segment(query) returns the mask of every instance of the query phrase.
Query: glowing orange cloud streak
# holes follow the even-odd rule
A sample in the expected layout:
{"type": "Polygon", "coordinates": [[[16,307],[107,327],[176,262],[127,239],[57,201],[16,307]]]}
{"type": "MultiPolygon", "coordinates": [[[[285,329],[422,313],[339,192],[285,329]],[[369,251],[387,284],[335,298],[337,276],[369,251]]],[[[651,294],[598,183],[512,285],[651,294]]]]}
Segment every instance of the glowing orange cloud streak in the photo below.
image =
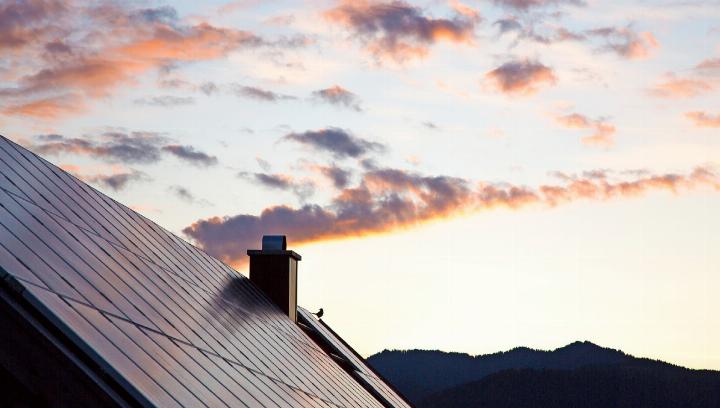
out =
{"type": "Polygon", "coordinates": [[[6,115],[19,115],[45,119],[56,119],[84,111],[83,99],[106,97],[122,85],[133,85],[142,74],[180,62],[192,62],[219,59],[238,49],[255,47],[292,48],[304,45],[302,38],[284,38],[274,41],[268,41],[248,31],[213,26],[207,23],[189,24],[180,20],[172,7],[144,9],[135,8],[130,4],[118,2],[74,2],[63,0],[51,0],[38,2],[12,2],[0,6],[0,49],[7,48],[8,69],[3,74],[13,86],[0,89],[0,95],[6,102],[0,112],[6,115]]]}
{"type": "Polygon", "coordinates": [[[532,188],[507,184],[493,184],[483,183],[473,186],[468,180],[442,176],[429,177],[394,169],[379,169],[367,171],[358,187],[342,189],[329,206],[309,204],[299,208],[280,206],[266,208],[258,216],[245,214],[200,220],[185,228],[183,232],[209,253],[231,264],[240,265],[245,262],[245,250],[257,244],[258,237],[272,233],[286,234],[296,244],[315,242],[386,233],[423,224],[427,222],[500,207],[518,210],[531,205],[555,206],[580,200],[602,201],[619,198],[638,196],[651,191],[665,190],[675,193],[705,186],[720,191],[720,177],[710,169],[699,167],[687,174],[640,175],[632,179],[616,179],[610,172],[594,171],[581,176],[563,176],[560,183],[532,188]]]}

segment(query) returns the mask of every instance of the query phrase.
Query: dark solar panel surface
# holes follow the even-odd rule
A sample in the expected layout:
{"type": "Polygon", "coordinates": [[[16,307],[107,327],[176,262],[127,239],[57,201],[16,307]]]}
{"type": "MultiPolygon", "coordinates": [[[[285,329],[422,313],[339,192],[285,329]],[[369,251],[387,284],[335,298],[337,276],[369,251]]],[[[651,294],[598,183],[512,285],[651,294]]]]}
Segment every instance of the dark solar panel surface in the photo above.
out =
{"type": "Polygon", "coordinates": [[[380,378],[366,363],[360,356],[353,350],[322,322],[316,319],[312,313],[302,307],[298,307],[298,311],[301,321],[307,324],[329,342],[336,354],[342,357],[352,366],[356,373],[365,384],[373,389],[392,405],[396,407],[410,407],[410,405],[380,378]]]}
{"type": "Polygon", "coordinates": [[[23,295],[142,402],[158,406],[215,407],[225,406],[302,407],[381,407],[380,403],[327,355],[244,277],[234,270],[16,144],[0,136],[0,267],[24,286],[23,295]]]}

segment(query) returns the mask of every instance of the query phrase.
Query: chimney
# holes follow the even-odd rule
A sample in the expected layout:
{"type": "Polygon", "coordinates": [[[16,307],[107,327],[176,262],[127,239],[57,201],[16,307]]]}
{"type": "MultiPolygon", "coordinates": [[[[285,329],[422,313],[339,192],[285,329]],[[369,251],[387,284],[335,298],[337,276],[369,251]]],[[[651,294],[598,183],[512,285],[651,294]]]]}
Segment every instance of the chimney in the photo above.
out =
{"type": "Polygon", "coordinates": [[[262,250],[247,250],[250,260],[250,280],[262,290],[286,314],[295,322],[297,322],[297,266],[302,257],[293,251],[286,249],[286,237],[279,235],[265,235],[262,239],[262,250]]]}

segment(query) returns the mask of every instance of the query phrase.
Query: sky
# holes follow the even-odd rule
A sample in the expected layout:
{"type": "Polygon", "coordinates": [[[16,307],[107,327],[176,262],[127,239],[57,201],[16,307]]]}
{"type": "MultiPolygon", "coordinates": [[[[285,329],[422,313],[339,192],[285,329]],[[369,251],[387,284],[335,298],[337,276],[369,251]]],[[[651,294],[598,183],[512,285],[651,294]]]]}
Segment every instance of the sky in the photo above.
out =
{"type": "Polygon", "coordinates": [[[720,250],[720,1],[482,0],[383,1],[116,1],[28,0],[0,2],[0,132],[247,274],[246,250],[259,247],[262,234],[287,234],[289,246],[304,257],[299,266],[299,302],[309,309],[325,308],[325,320],[364,356],[386,349],[436,349],[481,354],[525,346],[549,350],[579,339],[690,367],[720,369],[720,250]]]}

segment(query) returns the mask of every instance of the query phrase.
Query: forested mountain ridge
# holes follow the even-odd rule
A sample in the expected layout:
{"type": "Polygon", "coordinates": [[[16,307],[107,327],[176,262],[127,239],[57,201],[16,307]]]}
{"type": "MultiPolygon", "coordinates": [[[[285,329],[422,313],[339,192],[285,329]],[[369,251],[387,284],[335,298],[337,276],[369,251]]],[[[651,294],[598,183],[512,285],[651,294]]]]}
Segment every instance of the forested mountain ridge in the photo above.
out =
{"type": "MultiPolygon", "coordinates": [[[[568,395],[567,406],[572,406],[589,393],[598,391],[604,396],[627,397],[628,401],[641,402],[645,391],[651,396],[664,395],[662,390],[677,385],[679,389],[673,394],[679,400],[691,403],[689,393],[704,393],[706,397],[720,392],[720,372],[705,370],[691,370],[660,361],[634,357],[617,350],[602,347],[586,341],[573,343],[552,351],[534,350],[523,346],[504,352],[476,356],[460,353],[450,353],[430,350],[384,351],[367,358],[369,363],[409,399],[420,406],[464,406],[454,405],[458,397],[474,395],[480,399],[460,401],[470,406],[522,406],[531,402],[526,400],[513,405],[513,401],[505,400],[509,405],[502,405],[491,401],[492,397],[512,391],[515,397],[524,398],[522,394],[526,391],[532,394],[539,391],[532,386],[542,384],[548,399],[553,393],[553,384],[562,384],[575,389],[558,390],[558,396],[568,395]],[[623,380],[630,380],[635,388],[629,387],[627,395],[623,396],[623,380]],[[718,391],[702,388],[707,384],[717,385],[718,391]],[[608,388],[603,393],[598,384],[604,381],[608,388]],[[613,392],[614,387],[620,387],[618,392],[613,392]],[[526,385],[522,381],[532,381],[526,385]]],[[[558,399],[550,400],[549,405],[565,404],[558,399]]],[[[545,402],[539,399],[531,403],[540,405],[545,402]]]]}

